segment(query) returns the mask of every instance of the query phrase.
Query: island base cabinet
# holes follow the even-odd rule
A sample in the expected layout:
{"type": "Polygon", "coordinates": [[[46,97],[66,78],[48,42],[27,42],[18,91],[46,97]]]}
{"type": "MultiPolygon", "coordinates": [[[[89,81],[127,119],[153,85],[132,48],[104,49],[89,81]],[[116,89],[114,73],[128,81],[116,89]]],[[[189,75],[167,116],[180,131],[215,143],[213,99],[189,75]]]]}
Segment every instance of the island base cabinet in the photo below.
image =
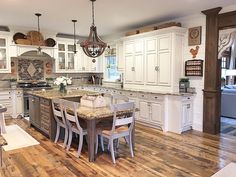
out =
{"type": "Polygon", "coordinates": [[[169,107],[168,126],[167,130],[171,132],[177,133],[180,134],[185,131],[192,129],[193,119],[192,121],[193,113],[193,108],[192,110],[193,104],[193,98],[189,96],[190,97],[182,96],[171,96],[169,100],[169,107]]]}
{"type": "Polygon", "coordinates": [[[31,124],[40,129],[41,125],[40,114],[40,104],[39,97],[34,96],[30,95],[29,98],[29,108],[30,124],[31,124]]]}

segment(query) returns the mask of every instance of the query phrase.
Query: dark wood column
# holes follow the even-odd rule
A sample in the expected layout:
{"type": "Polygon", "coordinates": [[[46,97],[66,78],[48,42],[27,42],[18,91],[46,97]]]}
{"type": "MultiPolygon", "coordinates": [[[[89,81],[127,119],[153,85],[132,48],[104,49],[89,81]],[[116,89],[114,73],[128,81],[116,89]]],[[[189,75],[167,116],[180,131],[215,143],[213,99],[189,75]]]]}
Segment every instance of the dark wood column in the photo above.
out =
{"type": "Polygon", "coordinates": [[[202,13],[206,15],[206,49],[205,54],[206,52],[205,59],[205,73],[204,88],[203,92],[204,96],[203,107],[203,131],[207,133],[216,134],[219,132],[220,126],[220,87],[220,71],[219,67],[220,67],[218,59],[218,32],[219,34],[218,27],[218,15],[220,11],[223,8],[219,7],[213,9],[202,11],[202,13]]]}

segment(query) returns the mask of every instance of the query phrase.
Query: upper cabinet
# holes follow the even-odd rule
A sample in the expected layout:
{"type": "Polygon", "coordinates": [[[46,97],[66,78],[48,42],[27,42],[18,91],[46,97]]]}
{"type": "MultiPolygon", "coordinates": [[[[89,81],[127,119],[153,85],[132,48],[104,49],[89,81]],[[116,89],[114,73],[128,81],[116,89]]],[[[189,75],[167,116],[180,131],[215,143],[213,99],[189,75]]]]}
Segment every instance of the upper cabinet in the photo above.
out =
{"type": "Polygon", "coordinates": [[[86,55],[85,54],[82,49],[78,44],[76,47],[76,51],[77,51],[74,55],[74,44],[73,40],[67,39],[61,39],[57,41],[57,52],[58,50],[56,57],[55,56],[56,73],[69,73],[88,72],[100,72],[100,70],[101,70],[99,66],[101,62],[99,57],[97,58],[95,63],[92,62],[92,58],[91,58],[86,55]]]}
{"type": "Polygon", "coordinates": [[[78,54],[74,54],[74,44],[72,42],[58,41],[57,45],[58,49],[58,55],[56,59],[56,72],[76,72],[77,70],[78,54]]]}
{"type": "Polygon", "coordinates": [[[11,72],[10,63],[9,44],[10,40],[9,38],[9,35],[4,33],[0,33],[0,73],[9,73],[11,72]]]}
{"type": "Polygon", "coordinates": [[[124,42],[123,48],[124,46],[125,74],[125,83],[124,87],[129,88],[133,88],[140,89],[140,84],[143,85],[142,89],[148,90],[168,92],[178,92],[178,85],[179,79],[183,74],[183,46],[184,46],[183,42],[184,34],[186,33],[186,29],[179,27],[171,27],[169,28],[163,29],[136,35],[123,38],[124,42]]]}

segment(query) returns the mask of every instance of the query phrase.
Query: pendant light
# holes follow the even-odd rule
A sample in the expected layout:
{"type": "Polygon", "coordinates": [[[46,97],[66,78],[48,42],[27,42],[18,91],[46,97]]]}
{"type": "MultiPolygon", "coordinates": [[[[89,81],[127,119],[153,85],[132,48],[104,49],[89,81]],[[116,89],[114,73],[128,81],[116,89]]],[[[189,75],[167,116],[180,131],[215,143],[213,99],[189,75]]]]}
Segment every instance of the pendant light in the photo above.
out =
{"type": "MultiPolygon", "coordinates": [[[[92,24],[90,28],[90,32],[87,40],[84,41],[80,43],[80,45],[82,48],[85,54],[90,57],[95,58],[101,56],[104,51],[107,45],[107,44],[100,39],[97,33],[97,30],[94,21],[94,2],[97,0],[90,0],[92,3],[92,24]]],[[[91,61],[95,62],[96,60],[94,59],[91,61]]]]}
{"type": "Polygon", "coordinates": [[[74,25],[74,47],[73,51],[74,49],[74,54],[78,53],[77,52],[76,47],[76,35],[75,22],[76,24],[77,20],[72,20],[72,21],[74,25]]]}
{"type": "Polygon", "coordinates": [[[42,14],[38,13],[35,13],[36,17],[37,15],[38,25],[38,33],[39,41],[39,45],[37,49],[37,53],[38,55],[42,55],[42,48],[40,46],[41,41],[40,38],[40,28],[39,19],[42,14]]]}

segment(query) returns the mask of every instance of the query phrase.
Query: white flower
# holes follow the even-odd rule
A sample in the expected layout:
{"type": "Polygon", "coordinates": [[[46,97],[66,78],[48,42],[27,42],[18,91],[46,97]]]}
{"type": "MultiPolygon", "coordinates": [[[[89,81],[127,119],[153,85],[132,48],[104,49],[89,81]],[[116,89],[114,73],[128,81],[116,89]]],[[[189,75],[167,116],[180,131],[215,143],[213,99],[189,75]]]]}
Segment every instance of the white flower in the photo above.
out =
{"type": "Polygon", "coordinates": [[[66,85],[71,84],[72,84],[72,78],[70,78],[72,77],[68,78],[64,76],[60,76],[59,78],[58,76],[54,82],[55,85],[59,85],[62,84],[66,86],[66,85]]]}

